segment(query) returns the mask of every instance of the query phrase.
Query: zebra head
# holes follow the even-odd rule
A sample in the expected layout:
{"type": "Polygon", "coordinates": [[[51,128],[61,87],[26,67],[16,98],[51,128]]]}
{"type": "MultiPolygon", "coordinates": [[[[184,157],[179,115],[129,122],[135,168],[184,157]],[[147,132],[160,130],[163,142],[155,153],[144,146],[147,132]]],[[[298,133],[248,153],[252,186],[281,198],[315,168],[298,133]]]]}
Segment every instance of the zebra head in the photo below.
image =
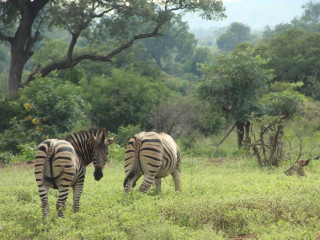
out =
{"type": "Polygon", "coordinates": [[[304,170],[304,167],[308,165],[310,161],[310,159],[308,160],[301,160],[295,163],[287,170],[285,172],[286,175],[292,175],[296,172],[298,175],[299,176],[307,176],[307,175],[304,170]]]}
{"type": "Polygon", "coordinates": [[[94,175],[95,180],[99,181],[103,176],[103,174],[102,170],[104,167],[108,158],[108,146],[115,142],[116,138],[117,137],[110,138],[106,140],[105,139],[106,130],[105,129],[101,129],[97,134],[91,136],[91,140],[93,149],[93,161],[92,161],[95,168],[94,175]]]}

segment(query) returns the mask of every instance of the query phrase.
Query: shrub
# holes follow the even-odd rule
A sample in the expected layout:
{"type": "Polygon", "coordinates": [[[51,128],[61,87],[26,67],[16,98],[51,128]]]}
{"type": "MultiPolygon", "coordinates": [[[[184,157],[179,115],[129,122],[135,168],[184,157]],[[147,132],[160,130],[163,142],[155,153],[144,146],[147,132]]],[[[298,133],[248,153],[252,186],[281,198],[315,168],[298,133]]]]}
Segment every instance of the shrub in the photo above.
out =
{"type": "Polygon", "coordinates": [[[126,126],[121,125],[118,129],[118,133],[117,136],[119,140],[119,144],[123,147],[126,147],[129,140],[132,137],[136,134],[140,132],[141,132],[141,126],[139,125],[132,125],[130,124],[126,126]]]}
{"type": "Polygon", "coordinates": [[[81,96],[81,91],[79,87],[69,82],[56,78],[36,78],[30,85],[20,90],[18,98],[9,104],[11,109],[18,113],[10,122],[10,128],[0,135],[1,149],[12,151],[16,153],[20,151],[19,146],[32,141],[38,144],[45,139],[54,137],[56,138],[61,134],[81,129],[89,125],[89,121],[85,111],[89,109],[89,105],[84,102],[81,96]]]}

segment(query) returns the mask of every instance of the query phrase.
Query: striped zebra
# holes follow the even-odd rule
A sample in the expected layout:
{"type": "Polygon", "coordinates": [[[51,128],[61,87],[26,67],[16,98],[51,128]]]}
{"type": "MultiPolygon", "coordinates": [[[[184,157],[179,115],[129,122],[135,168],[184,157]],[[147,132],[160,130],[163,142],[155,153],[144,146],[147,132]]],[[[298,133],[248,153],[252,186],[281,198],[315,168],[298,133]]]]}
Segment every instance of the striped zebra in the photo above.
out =
{"type": "Polygon", "coordinates": [[[95,180],[99,181],[103,176],[102,170],[107,160],[108,154],[108,145],[112,144],[115,140],[115,138],[111,138],[105,141],[106,129],[91,128],[90,129],[81,131],[68,135],[65,140],[52,139],[44,140],[39,146],[35,158],[35,176],[38,187],[39,196],[42,202],[42,207],[43,219],[45,219],[49,211],[48,194],[49,188],[58,189],[59,193],[58,200],[56,206],[57,212],[59,217],[63,217],[66,206],[65,204],[69,191],[69,187],[73,187],[73,212],[78,212],[80,205],[79,203],[83,188],[86,170],[86,166],[92,162],[95,168],[94,175],[95,180]]]}
{"type": "Polygon", "coordinates": [[[181,158],[179,148],[173,139],[168,135],[164,133],[148,132],[143,132],[138,134],[137,134],[129,140],[125,154],[125,161],[124,165],[126,177],[124,181],[124,189],[127,194],[133,188],[140,177],[144,174],[144,179],[138,190],[144,193],[146,193],[155,180],[156,191],[161,193],[161,179],[171,174],[174,180],[175,190],[180,190],[180,168],[181,158]]]}

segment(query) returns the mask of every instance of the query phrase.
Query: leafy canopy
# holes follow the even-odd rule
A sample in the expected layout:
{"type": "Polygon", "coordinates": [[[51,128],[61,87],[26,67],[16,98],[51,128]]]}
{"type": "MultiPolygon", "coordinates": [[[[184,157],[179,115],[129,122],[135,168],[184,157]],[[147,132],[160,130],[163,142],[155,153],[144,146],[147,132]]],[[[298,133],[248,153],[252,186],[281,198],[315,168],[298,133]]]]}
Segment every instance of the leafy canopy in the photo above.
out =
{"type": "Polygon", "coordinates": [[[220,111],[231,115],[235,121],[245,122],[249,120],[252,112],[257,107],[257,103],[262,94],[267,91],[267,83],[272,77],[272,71],[265,68],[268,61],[254,54],[252,49],[248,49],[236,51],[231,54],[225,56],[221,55],[215,57],[209,62],[200,65],[200,68],[204,75],[196,90],[197,96],[202,100],[210,102],[214,107],[220,111]]]}

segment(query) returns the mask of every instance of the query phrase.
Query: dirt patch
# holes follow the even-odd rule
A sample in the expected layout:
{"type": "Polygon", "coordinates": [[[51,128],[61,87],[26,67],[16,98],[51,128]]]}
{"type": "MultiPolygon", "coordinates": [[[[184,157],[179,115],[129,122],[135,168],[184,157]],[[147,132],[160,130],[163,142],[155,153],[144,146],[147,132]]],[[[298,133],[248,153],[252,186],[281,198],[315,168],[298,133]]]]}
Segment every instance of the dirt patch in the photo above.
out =
{"type": "Polygon", "coordinates": [[[30,160],[26,162],[19,162],[13,163],[6,165],[0,165],[0,169],[4,169],[8,167],[15,168],[23,168],[30,169],[34,168],[34,160],[30,160]]]}
{"type": "MultiPolygon", "coordinates": [[[[205,164],[205,166],[209,166],[209,165],[213,164],[218,167],[226,163],[228,159],[226,158],[222,158],[214,159],[208,158],[205,164]]],[[[233,160],[235,164],[239,164],[240,163],[240,159],[238,158],[234,158],[233,160]]]]}
{"type": "Polygon", "coordinates": [[[205,166],[207,166],[211,164],[213,164],[218,167],[223,164],[227,161],[227,158],[222,158],[214,159],[208,158],[206,163],[205,166]]]}

